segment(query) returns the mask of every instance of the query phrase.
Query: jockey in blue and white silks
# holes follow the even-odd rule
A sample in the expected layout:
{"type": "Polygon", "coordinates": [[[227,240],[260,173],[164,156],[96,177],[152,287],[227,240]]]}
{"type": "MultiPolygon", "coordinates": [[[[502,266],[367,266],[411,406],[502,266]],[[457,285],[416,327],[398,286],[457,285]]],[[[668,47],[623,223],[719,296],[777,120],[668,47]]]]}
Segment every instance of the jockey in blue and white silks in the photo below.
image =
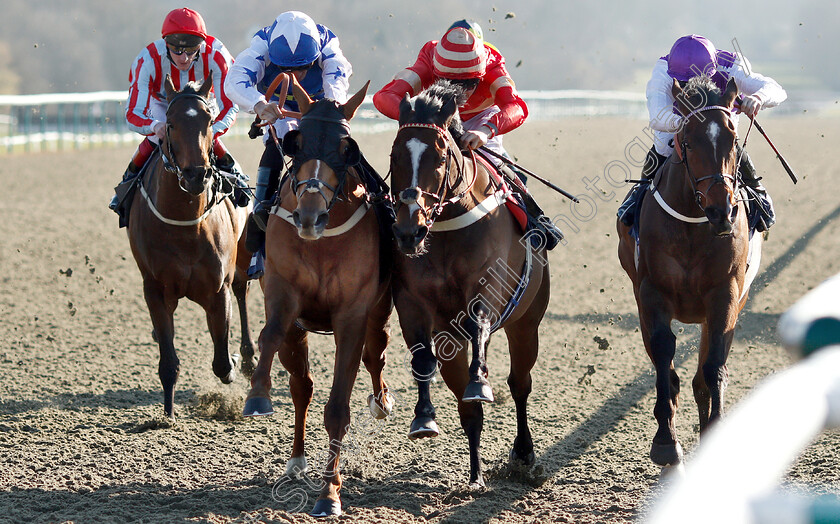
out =
{"type": "MultiPolygon", "coordinates": [[[[262,120],[271,122],[279,140],[289,131],[298,128],[299,120],[292,118],[283,118],[279,108],[298,112],[297,104],[289,92],[285,101],[279,101],[276,95],[267,100],[265,96],[268,88],[277,75],[284,72],[293,74],[297,81],[313,100],[331,98],[342,104],[348,100],[349,77],[352,73],[352,66],[342,53],[337,36],[326,27],[316,23],[306,14],[296,11],[281,13],[272,24],[257,32],[252,39],[250,46],[237,56],[225,82],[225,89],[229,96],[243,110],[258,115],[262,120]]],[[[264,241],[264,229],[268,214],[268,208],[278,185],[284,158],[267,135],[263,138],[266,146],[259,165],[256,190],[257,203],[254,213],[257,227],[248,227],[248,245],[250,250],[259,252],[264,241]]],[[[258,252],[253,266],[248,274],[257,278],[261,272],[258,252]]]]}

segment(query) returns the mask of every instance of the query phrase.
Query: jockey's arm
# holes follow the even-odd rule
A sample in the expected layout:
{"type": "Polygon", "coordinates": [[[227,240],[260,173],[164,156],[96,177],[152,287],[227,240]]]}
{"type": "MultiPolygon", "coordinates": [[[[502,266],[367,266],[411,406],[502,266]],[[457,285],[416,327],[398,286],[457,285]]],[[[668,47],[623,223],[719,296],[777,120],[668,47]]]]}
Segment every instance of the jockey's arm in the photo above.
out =
{"type": "Polygon", "coordinates": [[[230,99],[241,108],[250,113],[255,113],[255,106],[260,102],[266,103],[265,95],[257,89],[257,85],[265,75],[265,58],[268,53],[268,44],[263,31],[259,31],[253,38],[250,47],[238,54],[229,70],[224,84],[225,92],[230,99]]]}
{"type": "Polygon", "coordinates": [[[321,58],[322,80],[325,96],[337,101],[342,104],[347,102],[349,87],[349,79],[352,74],[352,66],[341,51],[338,38],[328,29],[323,26],[318,25],[322,43],[321,58]]]}
{"type": "Polygon", "coordinates": [[[215,40],[213,44],[213,50],[210,55],[210,69],[213,73],[214,91],[219,113],[211,127],[215,138],[225,134],[235,121],[238,110],[238,106],[230,99],[225,90],[225,81],[228,75],[233,59],[229,52],[220,41],[215,40]]]}
{"type": "Polygon", "coordinates": [[[149,136],[156,134],[156,129],[163,129],[163,122],[150,118],[144,111],[150,104],[151,92],[150,85],[152,85],[155,68],[154,62],[145,48],[135,60],[130,71],[129,78],[130,83],[126,108],[126,122],[130,129],[142,135],[149,136]]]}
{"type": "Polygon", "coordinates": [[[651,129],[667,133],[673,133],[679,130],[682,118],[674,112],[674,99],[671,91],[673,84],[673,79],[667,74],[667,60],[659,59],[654,67],[651,78],[648,82],[646,88],[646,97],[651,129]]]}
{"type": "Polygon", "coordinates": [[[393,79],[373,96],[373,104],[383,115],[395,120],[399,120],[399,106],[406,94],[413,97],[420,93],[424,87],[432,84],[434,77],[431,58],[434,48],[434,42],[428,42],[421,50],[414,65],[402,70],[395,75],[393,79]]]}
{"type": "Polygon", "coordinates": [[[745,100],[742,104],[743,112],[754,115],[759,109],[773,108],[783,102],[787,97],[785,90],[774,79],[760,74],[752,70],[750,63],[744,56],[738,55],[730,75],[735,81],[740,93],[753,100],[745,100]]]}

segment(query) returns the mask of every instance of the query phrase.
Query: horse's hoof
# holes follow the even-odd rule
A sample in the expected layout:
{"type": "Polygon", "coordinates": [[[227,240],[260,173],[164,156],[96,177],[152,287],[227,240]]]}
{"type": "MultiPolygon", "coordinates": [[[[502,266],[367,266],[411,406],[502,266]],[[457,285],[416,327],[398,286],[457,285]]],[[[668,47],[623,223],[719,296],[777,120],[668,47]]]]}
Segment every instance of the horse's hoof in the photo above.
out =
{"type": "Polygon", "coordinates": [[[287,462],[286,467],[286,476],[295,479],[301,479],[309,470],[307,460],[304,454],[302,456],[290,458],[287,462]]]}
{"type": "Polygon", "coordinates": [[[373,417],[378,420],[384,419],[391,415],[394,403],[394,396],[389,392],[383,391],[381,402],[382,405],[377,401],[373,394],[368,396],[369,409],[373,417]]]}
{"type": "Polygon", "coordinates": [[[251,378],[256,368],[257,363],[255,358],[248,359],[243,359],[241,367],[241,372],[243,376],[249,379],[251,378]]]}
{"type": "Polygon", "coordinates": [[[518,462],[523,464],[527,466],[532,466],[535,462],[535,453],[532,451],[524,457],[519,455],[513,447],[509,454],[509,461],[512,463],[518,462]]]}
{"type": "Polygon", "coordinates": [[[675,442],[674,444],[659,444],[654,442],[651,447],[650,456],[651,460],[656,464],[660,466],[675,466],[679,464],[683,461],[683,451],[679,442],[675,442]]]}
{"type": "Polygon", "coordinates": [[[340,501],[335,501],[328,499],[320,499],[317,500],[313,509],[310,513],[310,516],[317,517],[337,516],[342,514],[342,509],[340,501]]]}
{"type": "Polygon", "coordinates": [[[231,358],[232,364],[234,368],[238,366],[238,365],[242,359],[240,354],[236,353],[232,355],[231,354],[231,358]]]}
{"type": "Polygon", "coordinates": [[[430,417],[415,417],[411,424],[410,430],[408,436],[410,440],[425,438],[437,437],[440,432],[435,420],[430,417]]]}
{"type": "Polygon", "coordinates": [[[489,385],[471,381],[467,386],[461,401],[468,402],[493,402],[494,400],[492,389],[489,385]]]}
{"type": "Polygon", "coordinates": [[[247,417],[271,415],[274,413],[270,399],[263,397],[253,397],[246,400],[243,412],[243,416],[247,417]]]}

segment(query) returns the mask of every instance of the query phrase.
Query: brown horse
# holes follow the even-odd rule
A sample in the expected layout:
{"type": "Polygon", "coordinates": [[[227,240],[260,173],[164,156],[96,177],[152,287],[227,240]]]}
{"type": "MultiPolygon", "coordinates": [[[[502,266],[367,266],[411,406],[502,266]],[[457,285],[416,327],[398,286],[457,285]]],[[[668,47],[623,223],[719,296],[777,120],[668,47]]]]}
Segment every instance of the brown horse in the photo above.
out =
{"type": "Polygon", "coordinates": [[[380,228],[356,166],[362,161],[358,147],[350,136],[348,123],[363,100],[367,84],[343,106],[328,98],[314,102],[296,82],[292,82],[294,95],[302,113],[299,130],[288,132],[283,141],[284,153],[294,158],[290,174],[281,184],[279,200],[272,211],[266,231],[266,270],[263,282],[267,322],[259,337],[260,355],[244,410],[246,416],[273,414],[270,398],[272,359],[276,353],[289,375],[289,384],[295,409],[295,426],[293,448],[286,469],[287,475],[297,477],[308,469],[304,448],[306,419],[313,392],[313,383],[308,360],[307,330],[333,330],[336,344],[333,384],[323,419],[329,436],[329,453],[320,496],[311,514],[319,516],[341,514],[339,458],[341,443],[350,423],[350,395],[362,358],[372,378],[374,394],[369,398],[370,408],[376,418],[385,418],[391,411],[393,400],[381,375],[388,338],[388,321],[392,307],[390,291],[390,267],[381,260],[380,228]]]}
{"type": "Polygon", "coordinates": [[[411,100],[408,96],[401,102],[399,127],[391,153],[392,192],[398,205],[394,231],[400,254],[396,258],[393,292],[403,334],[412,355],[412,369],[418,384],[418,398],[409,438],[436,437],[435,411],[430,398],[429,384],[439,365],[444,380],[457,399],[461,423],[469,442],[471,485],[484,485],[478,446],[483,423],[482,402],[493,401],[486,362],[486,352],[492,331],[505,328],[511,361],[508,382],[517,410],[517,431],[510,457],[530,465],[535,459],[526,410],[532,384],[530,373],[538,354],[538,327],[549,302],[549,272],[545,249],[532,247],[531,239],[524,237],[510,212],[504,207],[505,190],[496,183],[488,166],[462,154],[456,140],[463,132],[457,112],[458,89],[447,82],[439,82],[411,100]]]}
{"type": "Polygon", "coordinates": [[[674,138],[675,151],[653,180],[650,194],[642,202],[639,221],[639,244],[630,236],[628,227],[618,222],[620,262],[632,281],[639,312],[642,335],[647,352],[655,367],[657,400],[653,411],[659,425],[650,450],[651,459],[660,466],[679,465],[682,460],[682,450],[676,434],[674,420],[679,394],[679,379],[673,365],[676,341],[670,325],[672,320],[702,325],[698,368],[693,380],[694,395],[698,408],[701,434],[721,415],[728,374],[726,364],[738,316],[746,301],[749,284],[758,267],[758,260],[751,257],[748,273],[748,250],[760,254],[761,235],[755,234],[750,242],[745,202],[738,199],[736,129],[730,113],[738,90],[732,79],[722,94],[708,79],[701,77],[690,82],[684,92],[675,81],[672,90],[684,123],[674,138]]]}
{"type": "Polygon", "coordinates": [[[239,305],[242,333],[243,372],[249,374],[253,367],[254,348],[248,327],[246,304],[248,285],[246,274],[249,256],[245,249],[242,233],[248,212],[246,208],[236,208],[231,200],[218,193],[220,177],[211,160],[213,135],[211,128],[212,116],[207,96],[213,84],[210,77],[201,86],[190,83],[178,93],[167,76],[165,87],[168,101],[166,135],[159,152],[139,182],[140,186],[134,196],[127,233],[132,251],[143,279],[144,294],[154,328],[153,335],[160,348],[159,375],[164,391],[164,409],[167,416],[173,418],[174,389],[180,370],[180,363],[175,351],[173,315],[180,299],[185,297],[201,305],[205,312],[214,347],[213,373],[226,384],[235,378],[234,362],[227,351],[231,310],[231,288],[239,305]]]}

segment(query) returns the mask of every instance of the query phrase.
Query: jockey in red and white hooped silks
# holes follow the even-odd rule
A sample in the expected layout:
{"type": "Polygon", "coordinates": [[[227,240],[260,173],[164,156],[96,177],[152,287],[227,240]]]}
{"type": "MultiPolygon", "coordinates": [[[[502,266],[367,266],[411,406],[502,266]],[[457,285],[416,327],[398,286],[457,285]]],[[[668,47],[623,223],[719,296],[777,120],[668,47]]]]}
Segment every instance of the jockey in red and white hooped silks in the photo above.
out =
{"type": "MultiPolygon", "coordinates": [[[[786,99],[786,92],[774,79],[757,73],[752,69],[749,61],[742,55],[718,49],[705,37],[697,35],[688,35],[680,38],[674,43],[668,55],[661,57],[656,63],[646,89],[647,104],[654,141],[645,161],[642,174],[645,179],[652,178],[658,168],[673,152],[673,136],[681,127],[682,116],[677,113],[672,88],[674,79],[683,84],[692,78],[703,74],[708,75],[719,89],[723,92],[729,79],[734,79],[742,98],[737,112],[732,114],[733,124],[737,127],[740,113],[753,117],[762,109],[775,107],[786,99]]],[[[743,151],[739,172],[745,184],[756,190],[761,200],[762,216],[756,229],[763,232],[775,222],[772,201],[756,176],[755,169],[747,153],[743,151]]],[[[640,192],[637,186],[619,210],[618,216],[626,223],[632,221],[632,217],[624,211],[631,210],[640,192]]]]}
{"type": "MultiPolygon", "coordinates": [[[[395,120],[399,120],[399,106],[406,94],[414,97],[441,78],[463,87],[466,101],[458,108],[465,132],[461,140],[461,146],[469,150],[484,146],[508,158],[502,144],[502,136],[523,124],[529,114],[527,106],[517,93],[515,84],[506,69],[504,57],[495,47],[483,41],[480,26],[474,22],[460,21],[452,25],[440,40],[429,41],[422,47],[414,64],[396,74],[394,79],[373,95],[373,103],[382,114],[395,120]]],[[[520,193],[525,203],[527,212],[546,233],[548,250],[553,248],[562,236],[528,193],[523,184],[520,193]]],[[[489,159],[503,170],[509,169],[500,159],[489,159]]],[[[524,181],[524,174],[513,173],[524,181]]]]}
{"type": "MultiPolygon", "coordinates": [[[[300,111],[291,93],[281,104],[275,92],[270,101],[265,98],[269,87],[279,73],[292,73],[298,83],[313,100],[331,98],[342,104],[348,100],[349,79],[353,68],[341,51],[338,37],[326,27],[315,23],[306,13],[289,11],[280,14],[273,23],[257,32],[252,39],[250,47],[239,53],[227,78],[225,86],[230,97],[243,109],[258,116],[264,121],[270,121],[279,140],[289,131],[298,128],[299,119],[283,117],[280,108],[295,112],[300,111]]],[[[265,133],[264,140],[266,146],[259,164],[256,189],[256,204],[248,231],[247,246],[255,254],[249,273],[250,278],[258,278],[262,273],[264,233],[271,201],[279,183],[280,173],[284,165],[283,155],[265,133]]]]}
{"type": "Polygon", "coordinates": [[[462,84],[467,89],[468,99],[458,110],[466,132],[461,145],[475,149],[483,145],[503,155],[502,136],[523,124],[528,115],[527,106],[517,93],[514,82],[506,70],[504,58],[498,50],[486,43],[476,34],[461,27],[451,27],[440,41],[431,40],[422,47],[414,64],[396,74],[392,81],[377,92],[373,98],[374,105],[384,115],[395,120],[399,119],[399,105],[405,94],[415,96],[441,78],[462,84]]]}
{"type": "MultiPolygon", "coordinates": [[[[161,38],[147,45],[134,60],[129,73],[129,88],[126,106],[126,120],[129,128],[146,137],[136,151],[123,179],[129,179],[138,173],[165,135],[167,103],[164,86],[165,78],[169,75],[176,90],[180,90],[190,81],[204,82],[212,72],[214,100],[210,104],[216,114],[212,127],[214,138],[214,152],[220,169],[241,176],[239,168],[219,138],[228,130],[235,120],[238,109],[225,92],[224,82],[232,62],[232,57],[221,41],[208,34],[205,23],[199,13],[187,8],[179,8],[168,13],[162,25],[161,38]]],[[[117,202],[112,201],[112,210],[117,202]]]]}

